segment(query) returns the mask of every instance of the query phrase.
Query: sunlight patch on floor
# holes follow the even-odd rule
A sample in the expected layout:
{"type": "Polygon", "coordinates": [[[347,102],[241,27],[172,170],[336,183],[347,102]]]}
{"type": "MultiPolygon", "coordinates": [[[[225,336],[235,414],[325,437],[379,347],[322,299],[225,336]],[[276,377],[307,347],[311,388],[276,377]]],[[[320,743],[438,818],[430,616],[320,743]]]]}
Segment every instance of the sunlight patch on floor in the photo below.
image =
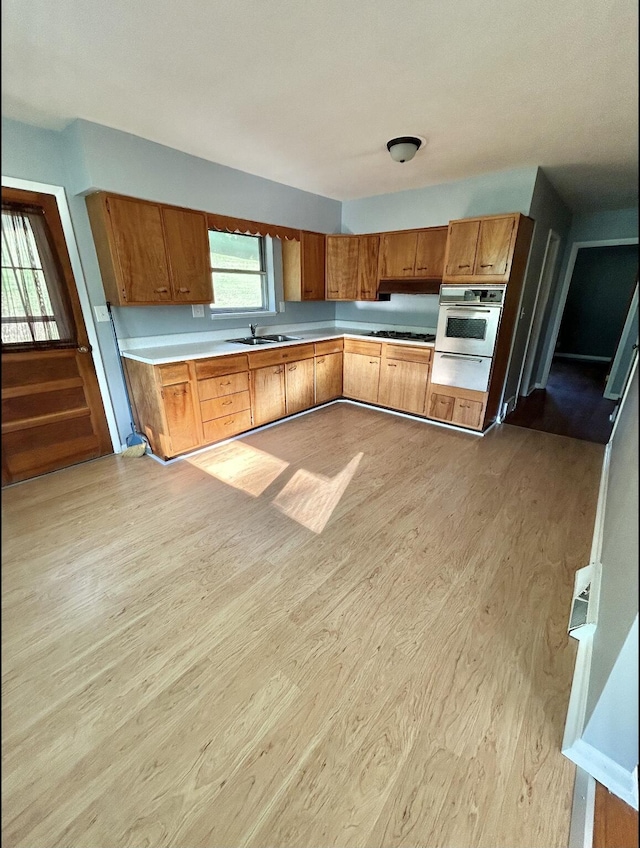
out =
{"type": "Polygon", "coordinates": [[[268,453],[240,442],[234,442],[218,447],[213,451],[190,458],[188,462],[221,481],[254,497],[260,496],[289,465],[289,463],[268,453]]]}
{"type": "Polygon", "coordinates": [[[315,533],[321,533],[350,482],[355,474],[363,454],[359,452],[338,474],[331,478],[316,474],[303,469],[298,470],[271,503],[284,514],[315,533]]]}

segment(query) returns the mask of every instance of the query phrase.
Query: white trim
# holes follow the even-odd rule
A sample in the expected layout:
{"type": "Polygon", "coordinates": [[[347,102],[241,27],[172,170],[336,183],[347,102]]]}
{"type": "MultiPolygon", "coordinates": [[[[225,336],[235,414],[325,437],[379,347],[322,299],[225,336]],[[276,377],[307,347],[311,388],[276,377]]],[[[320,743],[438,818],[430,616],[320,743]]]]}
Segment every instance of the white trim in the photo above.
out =
{"type": "Polygon", "coordinates": [[[2,176],[1,181],[3,186],[29,191],[55,195],[57,203],[83,317],[89,341],[92,348],[92,356],[114,454],[121,452],[121,444],[116,422],[116,418],[109,389],[107,378],[94,321],[94,316],[89,297],[85,278],[75,236],[65,189],[61,186],[45,184],[33,181],[2,176]]]}
{"type": "MultiPolygon", "coordinates": [[[[638,354],[636,353],[622,396],[619,406],[617,408],[618,412],[621,410],[626,402],[627,398],[633,379],[638,367],[638,354]]],[[[609,445],[613,440],[617,430],[618,421],[620,417],[618,413],[615,418],[611,435],[609,441],[609,445]]]]}
{"type": "Polygon", "coordinates": [[[570,831],[568,848],[592,848],[595,811],[595,803],[596,781],[589,773],[577,766],[574,787],[570,831]]]}
{"type": "Polygon", "coordinates": [[[607,495],[610,464],[611,448],[611,438],[605,448],[599,488],[599,490],[590,557],[590,563],[600,563],[603,540],[605,509],[607,495]]]}
{"type": "MultiPolygon", "coordinates": [[[[628,345],[633,339],[631,335],[635,317],[637,317],[639,296],[638,291],[638,283],[636,282],[632,299],[625,321],[607,380],[604,393],[604,398],[615,400],[619,399],[622,393],[616,394],[609,391],[609,387],[614,381],[617,375],[616,371],[620,368],[620,364],[625,353],[628,345]]],[[[633,367],[633,354],[629,366],[629,374],[633,367]]],[[[622,387],[623,393],[626,386],[626,379],[622,387]]],[[[638,336],[636,331],[636,346],[638,341],[638,336]]]]}
{"type": "Polygon", "coordinates": [[[574,742],[570,748],[563,749],[562,753],[579,767],[587,771],[599,782],[605,786],[615,795],[637,810],[639,807],[637,775],[637,766],[632,772],[628,772],[616,762],[580,737],[574,742]]]}
{"type": "Polygon", "coordinates": [[[535,388],[545,388],[548,380],[555,348],[562,318],[577,257],[578,251],[583,248],[615,246],[638,244],[638,238],[630,238],[573,242],[565,275],[561,290],[557,308],[553,321],[553,328],[544,355],[544,364],[541,377],[536,377],[535,388]]]}
{"type": "Polygon", "coordinates": [[[558,260],[561,241],[561,236],[550,227],[548,234],[544,255],[531,316],[521,369],[514,397],[514,405],[524,383],[524,396],[531,394],[531,380],[541,333],[543,316],[547,306],[558,260]]]}

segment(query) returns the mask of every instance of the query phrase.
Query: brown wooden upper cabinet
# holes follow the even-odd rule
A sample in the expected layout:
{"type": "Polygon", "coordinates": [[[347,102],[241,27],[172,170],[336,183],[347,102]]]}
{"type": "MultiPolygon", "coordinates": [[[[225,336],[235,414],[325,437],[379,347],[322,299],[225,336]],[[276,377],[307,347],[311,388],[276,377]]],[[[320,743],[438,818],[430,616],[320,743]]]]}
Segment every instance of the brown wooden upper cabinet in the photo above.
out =
{"type": "Polygon", "coordinates": [[[107,300],[119,306],[141,305],[210,303],[213,298],[207,220],[205,213],[102,192],[98,192],[85,198],[107,300]]]}
{"type": "Polygon", "coordinates": [[[442,279],[447,238],[447,227],[436,227],[427,229],[380,234],[379,269],[379,279],[396,279],[406,277],[423,277],[442,279]]]}
{"type": "Polygon", "coordinates": [[[522,217],[519,213],[507,215],[492,216],[454,221],[449,223],[444,281],[464,283],[475,282],[497,283],[508,282],[510,274],[518,228],[522,217]]]}
{"type": "Polygon", "coordinates": [[[377,299],[379,235],[328,235],[326,239],[326,300],[373,300],[377,299]]]}
{"type": "Polygon", "coordinates": [[[325,299],[325,234],[301,231],[299,241],[293,240],[282,240],[284,301],[316,301],[325,299]]]}

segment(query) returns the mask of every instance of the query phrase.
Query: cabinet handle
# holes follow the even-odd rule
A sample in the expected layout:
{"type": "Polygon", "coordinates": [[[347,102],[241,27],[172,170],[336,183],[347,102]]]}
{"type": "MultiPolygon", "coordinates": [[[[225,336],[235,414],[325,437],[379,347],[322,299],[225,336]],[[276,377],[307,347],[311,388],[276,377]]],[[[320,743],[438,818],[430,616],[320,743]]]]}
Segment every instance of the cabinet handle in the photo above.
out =
{"type": "Polygon", "coordinates": [[[416,269],[424,271],[428,270],[428,266],[421,266],[416,269]]]}
{"type": "Polygon", "coordinates": [[[222,403],[221,405],[231,405],[232,403],[232,401],[230,400],[222,403]]]}
{"type": "Polygon", "coordinates": [[[153,290],[157,293],[166,293],[168,292],[168,288],[166,287],[160,287],[162,288],[157,288],[153,290]]]}
{"type": "Polygon", "coordinates": [[[388,367],[397,367],[397,365],[393,363],[387,363],[388,367]]]}
{"type": "Polygon", "coordinates": [[[297,367],[296,365],[292,365],[290,366],[289,367],[289,371],[293,371],[297,369],[297,367]]]}
{"type": "Polygon", "coordinates": [[[489,264],[481,264],[480,267],[483,268],[493,267],[493,263],[489,264]]]}
{"type": "Polygon", "coordinates": [[[235,423],[235,419],[232,419],[232,420],[224,422],[224,426],[228,426],[235,423]]]}
{"type": "Polygon", "coordinates": [[[273,373],[277,374],[281,374],[282,372],[282,368],[278,367],[276,371],[273,373]]]}
{"type": "Polygon", "coordinates": [[[317,364],[324,364],[325,360],[325,358],[323,357],[317,359],[317,364]]]}
{"type": "Polygon", "coordinates": [[[190,293],[190,289],[182,287],[178,289],[179,294],[180,293],[190,293]]]}
{"type": "Polygon", "coordinates": [[[313,289],[305,289],[304,292],[307,293],[313,293],[313,289]]]}
{"type": "Polygon", "coordinates": [[[411,271],[414,269],[411,267],[403,267],[403,271],[411,271]]]}
{"type": "Polygon", "coordinates": [[[227,381],[225,382],[220,384],[220,385],[225,386],[231,385],[231,381],[227,381]]]}
{"type": "Polygon", "coordinates": [[[458,265],[458,268],[469,268],[470,266],[469,264],[466,264],[462,265],[458,265]]]}
{"type": "Polygon", "coordinates": [[[378,360],[371,360],[370,359],[369,364],[377,364],[378,362],[378,360]]]}

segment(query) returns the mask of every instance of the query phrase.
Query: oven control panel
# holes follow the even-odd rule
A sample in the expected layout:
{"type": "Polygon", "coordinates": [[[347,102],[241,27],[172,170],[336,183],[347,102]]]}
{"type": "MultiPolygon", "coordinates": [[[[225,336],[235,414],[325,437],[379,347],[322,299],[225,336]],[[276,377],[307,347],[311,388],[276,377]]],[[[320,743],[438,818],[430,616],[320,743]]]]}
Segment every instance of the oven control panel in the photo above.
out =
{"type": "Polygon", "coordinates": [[[467,305],[480,304],[502,307],[506,287],[503,285],[489,286],[482,288],[464,288],[459,285],[442,285],[440,292],[440,304],[454,304],[467,305]]]}

